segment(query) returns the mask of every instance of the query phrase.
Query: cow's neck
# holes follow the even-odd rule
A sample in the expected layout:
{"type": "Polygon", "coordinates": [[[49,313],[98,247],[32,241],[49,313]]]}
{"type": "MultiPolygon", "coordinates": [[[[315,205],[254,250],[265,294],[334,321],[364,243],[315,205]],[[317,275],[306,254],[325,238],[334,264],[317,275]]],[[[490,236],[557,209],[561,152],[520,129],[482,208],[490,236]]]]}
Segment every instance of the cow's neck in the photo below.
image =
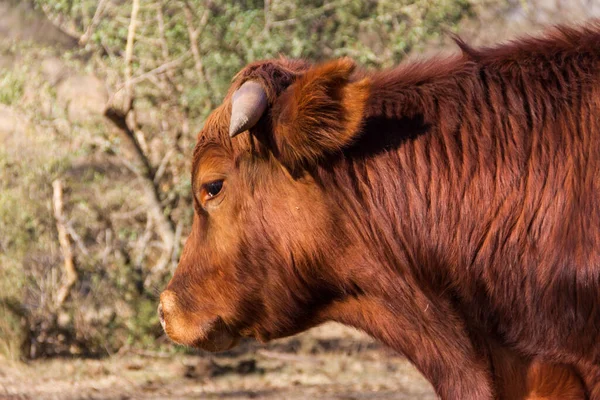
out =
{"type": "MultiPolygon", "coordinates": [[[[498,227],[515,225],[513,218],[525,200],[517,189],[525,182],[526,149],[532,146],[533,135],[527,135],[522,113],[510,114],[512,110],[489,107],[485,93],[492,91],[498,95],[504,90],[493,73],[474,70],[472,64],[452,61],[427,71],[400,69],[385,76],[373,76],[373,88],[362,134],[353,147],[345,150],[344,156],[322,170],[320,178],[331,193],[335,206],[339,206],[355,243],[362,249],[367,249],[378,270],[390,272],[392,278],[411,275],[420,287],[428,287],[433,291],[464,299],[475,298],[483,283],[464,276],[481,276],[476,271],[487,265],[517,260],[512,238],[498,227]],[[498,132],[498,122],[509,117],[516,122],[511,126],[510,140],[498,132]],[[461,293],[449,293],[460,282],[461,293]],[[490,241],[497,242],[498,246],[483,246],[490,241]]],[[[555,168],[549,164],[542,167],[548,169],[555,168]]]]}
{"type": "Polygon", "coordinates": [[[488,356],[485,349],[473,345],[462,322],[454,313],[452,309],[442,302],[432,302],[420,293],[412,291],[407,285],[404,294],[393,299],[388,297],[364,295],[348,298],[330,305],[323,313],[322,317],[355,327],[364,331],[407,357],[435,387],[437,393],[445,398],[491,399],[491,389],[487,384],[490,378],[490,369],[488,356]],[[457,389],[457,384],[466,386],[457,389]],[[469,392],[469,396],[461,397],[469,392]]]}

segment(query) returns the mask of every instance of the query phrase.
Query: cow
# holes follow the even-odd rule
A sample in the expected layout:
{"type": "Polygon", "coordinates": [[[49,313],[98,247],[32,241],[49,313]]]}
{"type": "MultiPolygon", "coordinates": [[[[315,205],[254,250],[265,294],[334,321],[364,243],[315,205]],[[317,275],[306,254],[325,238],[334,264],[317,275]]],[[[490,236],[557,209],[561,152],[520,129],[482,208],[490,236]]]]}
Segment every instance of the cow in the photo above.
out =
{"type": "Polygon", "coordinates": [[[358,328],[404,355],[426,376],[441,399],[543,398],[600,399],[600,87],[600,24],[592,23],[584,27],[558,27],[537,38],[526,38],[489,48],[476,49],[457,39],[459,54],[403,63],[389,70],[367,71],[346,58],[319,63],[282,58],[252,63],[237,74],[222,104],[211,113],[199,134],[192,161],[193,223],[176,271],[160,299],[159,314],[166,334],[175,342],[211,351],[228,350],[246,336],[264,342],[298,333],[330,320],[358,328]]]}

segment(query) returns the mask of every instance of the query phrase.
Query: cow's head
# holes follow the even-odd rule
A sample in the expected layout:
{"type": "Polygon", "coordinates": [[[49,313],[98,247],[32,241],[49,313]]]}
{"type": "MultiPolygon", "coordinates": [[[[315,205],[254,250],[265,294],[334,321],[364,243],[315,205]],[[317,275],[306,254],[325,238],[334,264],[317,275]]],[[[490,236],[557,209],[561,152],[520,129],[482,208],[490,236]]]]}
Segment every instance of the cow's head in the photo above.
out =
{"type": "Polygon", "coordinates": [[[246,67],[236,78],[223,104],[211,114],[199,136],[193,159],[192,180],[195,210],[192,228],[173,278],[161,296],[159,311],[164,329],[170,338],[179,343],[214,351],[227,349],[235,345],[239,337],[250,336],[262,341],[297,333],[327,319],[325,309],[356,289],[338,268],[349,256],[352,241],[345,228],[347,224],[335,199],[329,195],[330,190],[310,171],[348,145],[359,132],[369,91],[369,81],[359,77],[351,60],[344,59],[317,66],[295,61],[279,60],[259,63],[246,67]]]}

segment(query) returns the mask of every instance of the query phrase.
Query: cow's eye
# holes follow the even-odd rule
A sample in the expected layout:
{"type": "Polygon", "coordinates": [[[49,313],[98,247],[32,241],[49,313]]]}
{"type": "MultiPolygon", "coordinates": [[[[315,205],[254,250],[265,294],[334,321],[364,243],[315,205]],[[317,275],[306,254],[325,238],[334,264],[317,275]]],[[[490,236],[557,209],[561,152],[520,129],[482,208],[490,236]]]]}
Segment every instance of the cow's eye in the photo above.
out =
{"type": "Polygon", "coordinates": [[[215,197],[221,192],[223,185],[224,180],[216,180],[211,182],[205,183],[202,187],[202,198],[203,202],[206,201],[210,200],[215,197]]]}

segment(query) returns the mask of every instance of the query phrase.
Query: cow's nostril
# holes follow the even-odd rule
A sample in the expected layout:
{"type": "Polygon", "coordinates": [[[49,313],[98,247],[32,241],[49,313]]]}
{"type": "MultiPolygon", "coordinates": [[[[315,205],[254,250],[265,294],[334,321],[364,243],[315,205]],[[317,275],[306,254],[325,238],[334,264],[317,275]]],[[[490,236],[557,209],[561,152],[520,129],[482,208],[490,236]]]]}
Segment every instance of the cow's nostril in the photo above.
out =
{"type": "Polygon", "coordinates": [[[165,325],[164,318],[164,314],[163,310],[162,303],[159,303],[158,310],[159,319],[162,327],[163,327],[164,330],[165,325]]]}

